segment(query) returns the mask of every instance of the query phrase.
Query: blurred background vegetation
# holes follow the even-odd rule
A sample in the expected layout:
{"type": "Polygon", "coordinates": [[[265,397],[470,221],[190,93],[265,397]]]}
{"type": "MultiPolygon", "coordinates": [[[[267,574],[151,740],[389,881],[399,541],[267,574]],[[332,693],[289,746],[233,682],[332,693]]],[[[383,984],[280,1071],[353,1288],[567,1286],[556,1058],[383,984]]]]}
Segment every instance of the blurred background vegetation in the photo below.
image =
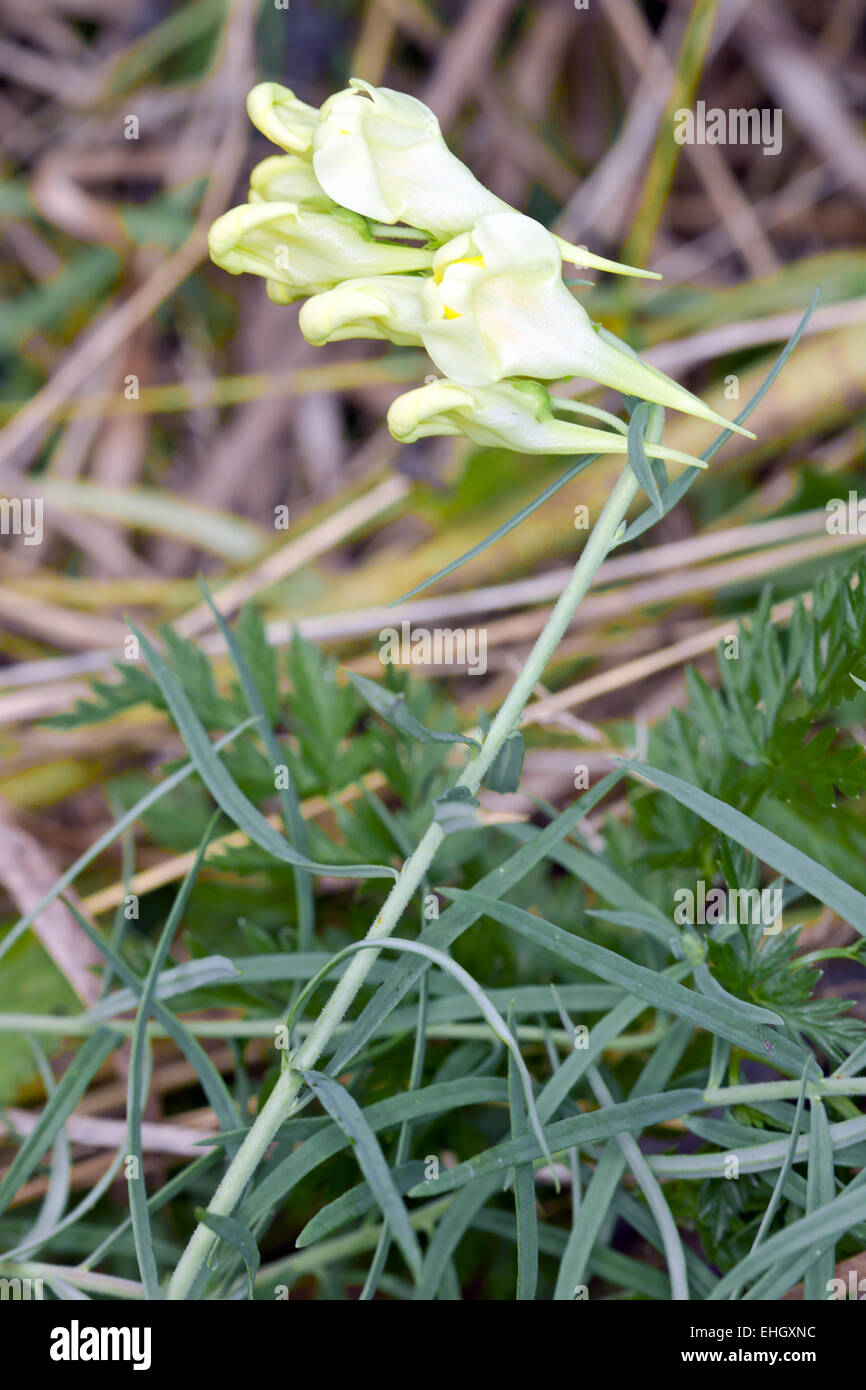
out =
{"type": "MultiPolygon", "coordinates": [[[[275,646],[285,648],[294,625],[356,671],[377,676],[376,633],[402,618],[488,627],[488,675],[436,674],[464,722],[497,705],[541,626],[584,533],[574,525],[577,506],[594,518],[619,465],[602,459],[500,541],[418,598],[387,612],[386,605],[482,540],[562,473],[565,461],[482,451],[454,439],[398,447],[382,423],[390,400],[430,370],[424,354],[361,341],[315,350],[298,333],[295,307],[276,308],[253,277],[231,279],[207,262],[206,227],[225,208],[245,199],[248,170],[273,150],[249,125],[243,99],[256,80],[275,79],[315,106],[354,75],[416,94],[433,107],[453,148],[497,194],[592,250],[664,272],[663,282],[603,279],[578,291],[590,314],[730,417],[749,399],[818,288],[821,302],[785,371],[750,420],[758,441],[734,438],[673,514],[605,567],[529,710],[525,790],[495,805],[520,818],[536,793],[559,805],[573,794],[576,761],[596,775],[684,697],[684,662],[712,673],[712,651],[772,581],[774,602],[808,591],[818,572],[849,564],[861,536],[827,534],[825,503],[861,486],[866,400],[866,5],[865,1],[675,0],[434,0],[190,0],[40,0],[2,0],[0,48],[0,495],[44,500],[44,543],[0,536],[0,913],[14,921],[108,825],[144,777],[183,751],[170,721],[148,705],[75,729],[47,725],[124,655],[125,614],[150,628],[169,621],[202,644],[224,676],[223,644],[195,583],[203,572],[228,616],[255,599],[275,646]],[[674,112],[700,100],[709,107],[781,110],[783,147],[677,145],[674,112]],[[289,530],[274,526],[288,506],[289,530]]],[[[44,1012],[89,1000],[88,952],[66,907],[58,902],[2,965],[0,1008],[44,1012]]],[[[144,918],[182,871],[179,825],[136,839],[144,918]]],[[[43,1086],[26,1046],[0,1040],[0,1100],[38,1100],[43,1086]]],[[[79,885],[87,911],[109,913],[124,895],[119,845],[79,885]]],[[[713,437],[699,421],[670,417],[665,442],[698,453],[713,437]]],[[[345,768],[306,812],[327,821],[358,769],[345,768]]],[[[846,941],[841,923],[822,921],[811,944],[846,941]]],[[[220,874],[206,873],[203,917],[220,901],[220,874]]],[[[182,1108],[167,1072],[154,1103],[182,1108]]],[[[341,925],[352,937],[367,919],[364,905],[341,925]]]]}

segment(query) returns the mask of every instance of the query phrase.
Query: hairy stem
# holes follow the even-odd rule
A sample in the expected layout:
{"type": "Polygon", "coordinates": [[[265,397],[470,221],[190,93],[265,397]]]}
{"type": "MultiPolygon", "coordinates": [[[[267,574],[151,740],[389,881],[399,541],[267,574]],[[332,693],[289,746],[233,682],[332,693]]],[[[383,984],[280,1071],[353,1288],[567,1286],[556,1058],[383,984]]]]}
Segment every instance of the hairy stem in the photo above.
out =
{"type": "MultiPolygon", "coordinates": [[[[628,466],[613,488],[568,581],[518,677],[494,719],[481,748],[463,770],[456,783],[475,794],[508,736],[518,725],[522,712],[613,542],[639,485],[628,466]]],[[[335,987],[310,1033],[292,1059],[293,1066],[284,1070],[216,1190],[207,1210],[211,1214],[228,1215],[233,1211],[278,1128],[291,1113],[303,1084],[299,1071],[313,1068],[367,977],[379,952],[368,950],[358,952],[335,987]]],[[[439,824],[433,820],[402,870],[365,940],[382,941],[394,931],[404,911],[422,881],[445,835],[439,824]]],[[[198,1224],[167,1288],[168,1299],[186,1299],[217,1237],[207,1225],[198,1224]]]]}

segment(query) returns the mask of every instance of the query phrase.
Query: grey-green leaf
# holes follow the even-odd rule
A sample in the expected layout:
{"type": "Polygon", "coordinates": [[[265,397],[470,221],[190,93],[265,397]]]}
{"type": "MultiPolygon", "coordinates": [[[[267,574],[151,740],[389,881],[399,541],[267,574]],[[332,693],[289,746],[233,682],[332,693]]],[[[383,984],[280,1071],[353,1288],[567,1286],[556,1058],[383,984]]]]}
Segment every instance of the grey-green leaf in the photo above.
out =
{"type": "Polygon", "coordinates": [[[406,735],[422,743],[462,743],[476,748],[480,747],[477,740],[463,734],[432,731],[422,724],[410,711],[404,695],[390,691],[383,685],[356,672],[348,671],[347,676],[357,692],[367,705],[388,723],[406,735]]]}
{"type": "Polygon", "coordinates": [[[860,933],[866,936],[866,897],[823,866],[743,813],[715,797],[669,773],[633,760],[623,760],[623,766],[665,792],[722,833],[728,835],[786,878],[795,883],[837,913],[860,933]]]}
{"type": "Polygon", "coordinates": [[[314,862],[292,849],[238,787],[217,755],[204,727],[198,718],[184,690],[145,634],[130,620],[128,625],[138,638],[151,670],[169,707],[199,775],[214,799],[236,825],[256,844],[277,859],[297,867],[333,877],[356,878],[396,877],[396,871],[391,867],[367,865],[329,865],[314,862]]]}
{"type": "Polygon", "coordinates": [[[422,1261],[420,1245],[377,1139],[357,1103],[338,1081],[319,1072],[302,1071],[303,1079],[351,1142],[360,1168],[375,1195],[392,1235],[416,1280],[420,1277],[422,1261]]]}

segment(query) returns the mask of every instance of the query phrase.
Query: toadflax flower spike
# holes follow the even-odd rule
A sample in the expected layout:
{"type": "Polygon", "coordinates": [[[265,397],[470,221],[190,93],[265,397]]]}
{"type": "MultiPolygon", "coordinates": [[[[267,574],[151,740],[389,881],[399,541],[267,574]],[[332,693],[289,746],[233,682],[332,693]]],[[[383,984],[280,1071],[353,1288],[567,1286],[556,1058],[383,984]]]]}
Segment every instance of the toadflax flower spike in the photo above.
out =
{"type": "Polygon", "coordinates": [[[433,257],[433,275],[424,281],[425,326],[421,336],[431,358],[443,374],[471,386],[487,385],[509,377],[552,379],[581,376],[624,393],[690,414],[754,439],[751,433],[723,418],[666,375],[600,338],[583,307],[569,292],[561,277],[561,253],[553,236],[532,219],[513,211],[484,216],[472,230],[441,246],[433,257]]]}
{"type": "MultiPolygon", "coordinates": [[[[388,427],[395,438],[406,444],[431,435],[462,435],[483,446],[505,448],[525,453],[562,454],[628,454],[627,435],[559,420],[554,416],[554,402],[542,384],[534,381],[506,381],[482,389],[447,380],[439,380],[395,398],[388,413],[388,427]]],[[[705,468],[703,460],[659,444],[645,443],[647,456],[705,468]]]]}
{"type": "Polygon", "coordinates": [[[248,272],[267,277],[269,295],[284,304],[300,297],[325,291],[353,276],[378,275],[429,269],[432,253],[417,247],[387,244],[373,239],[363,218],[340,208],[331,213],[317,213],[291,203],[254,202],[232,209],[214,222],[208,235],[211,260],[233,275],[248,272]]]}

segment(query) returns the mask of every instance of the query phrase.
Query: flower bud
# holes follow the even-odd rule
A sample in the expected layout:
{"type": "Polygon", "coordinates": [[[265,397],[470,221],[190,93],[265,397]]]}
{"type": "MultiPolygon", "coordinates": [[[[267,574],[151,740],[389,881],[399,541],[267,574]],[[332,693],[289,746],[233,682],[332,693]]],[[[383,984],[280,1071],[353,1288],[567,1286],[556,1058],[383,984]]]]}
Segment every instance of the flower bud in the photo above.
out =
{"type": "Polygon", "coordinates": [[[236,207],[217,219],[209,231],[210,258],[231,274],[247,272],[267,277],[270,296],[281,303],[329,289],[348,278],[406,272],[430,268],[431,252],[415,247],[387,244],[373,240],[363,218],[340,208],[331,213],[311,212],[292,203],[257,202],[236,207]]]}
{"type": "Polygon", "coordinates": [[[302,156],[295,155],[270,156],[255,166],[250,175],[249,202],[287,202],[302,205],[305,210],[332,211],[335,205],[318,183],[311,162],[302,156]]]}
{"type": "Polygon", "coordinates": [[[314,345],[354,338],[387,339],[398,345],[420,345],[423,316],[421,302],[422,278],[410,275],[387,275],[347,280],[329,291],[315,295],[305,302],[300,311],[299,326],[306,339],[314,345]]]}
{"type": "Polygon", "coordinates": [[[319,118],[319,110],[299,100],[291,90],[273,82],[265,82],[257,85],[249,92],[247,100],[247,111],[251,121],[266,137],[285,150],[301,154],[311,151],[313,131],[319,118]]]}

